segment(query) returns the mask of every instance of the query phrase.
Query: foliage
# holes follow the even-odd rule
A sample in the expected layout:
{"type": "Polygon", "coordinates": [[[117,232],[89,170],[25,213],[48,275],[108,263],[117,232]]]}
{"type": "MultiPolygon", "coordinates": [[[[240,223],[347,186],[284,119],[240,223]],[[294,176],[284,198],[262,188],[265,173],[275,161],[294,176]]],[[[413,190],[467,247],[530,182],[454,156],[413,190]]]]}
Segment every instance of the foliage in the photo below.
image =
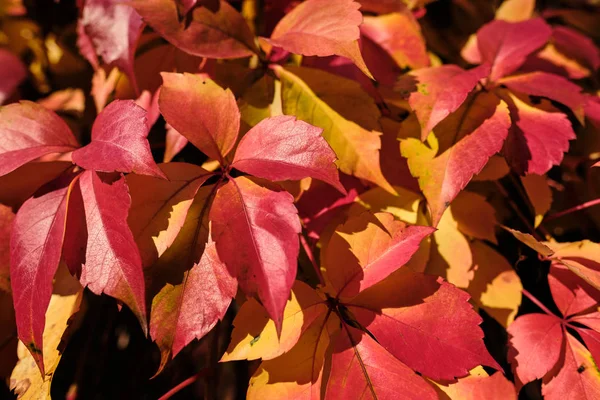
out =
{"type": "Polygon", "coordinates": [[[315,399],[439,399],[594,398],[600,397],[600,288],[598,219],[589,202],[570,208],[596,194],[600,126],[598,5],[591,1],[506,0],[502,2],[385,0],[226,1],[222,0],[82,0],[50,5],[0,0],[0,298],[0,355],[9,354],[0,369],[18,398],[83,397],[94,391],[89,379],[74,374],[73,352],[87,360],[104,351],[82,336],[116,333],[121,351],[133,343],[145,347],[130,357],[142,369],[131,392],[118,392],[120,397],[157,395],[140,389],[153,376],[161,395],[187,374],[196,374],[166,394],[165,399],[195,381],[203,382],[204,397],[315,399]],[[44,9],[70,11],[64,22],[47,21],[44,9]],[[578,218],[584,208],[592,219],[578,218]]]}

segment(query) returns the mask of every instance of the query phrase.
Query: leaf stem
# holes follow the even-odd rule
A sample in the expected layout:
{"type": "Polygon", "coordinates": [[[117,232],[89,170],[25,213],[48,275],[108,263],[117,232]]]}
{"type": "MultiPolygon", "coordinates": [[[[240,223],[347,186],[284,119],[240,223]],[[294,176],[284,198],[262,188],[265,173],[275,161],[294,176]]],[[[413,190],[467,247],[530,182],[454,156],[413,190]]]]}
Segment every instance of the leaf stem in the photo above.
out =
{"type": "Polygon", "coordinates": [[[551,215],[545,218],[546,222],[563,216],[578,211],[594,206],[600,204],[600,198],[598,198],[584,203],[560,212],[551,215]]]}
{"type": "Polygon", "coordinates": [[[181,390],[195,382],[200,378],[206,376],[210,372],[210,368],[202,368],[198,373],[193,376],[188,378],[177,385],[171,389],[166,393],[157,400],[166,400],[170,398],[181,390]]]}
{"type": "Polygon", "coordinates": [[[314,255],[311,248],[303,234],[300,234],[300,241],[309,261],[310,261],[316,274],[319,279],[321,285],[325,287],[325,282],[319,267],[318,266],[314,257],[314,255]]]}
{"type": "Polygon", "coordinates": [[[522,292],[526,297],[541,309],[547,314],[550,316],[556,317],[558,318],[555,314],[550,311],[547,307],[527,290],[523,288],[522,292]]]}
{"type": "Polygon", "coordinates": [[[504,187],[498,180],[494,181],[496,186],[516,214],[527,227],[530,232],[536,239],[540,241],[545,241],[537,232],[534,227],[531,223],[518,207],[514,201],[513,201],[504,187]]]}

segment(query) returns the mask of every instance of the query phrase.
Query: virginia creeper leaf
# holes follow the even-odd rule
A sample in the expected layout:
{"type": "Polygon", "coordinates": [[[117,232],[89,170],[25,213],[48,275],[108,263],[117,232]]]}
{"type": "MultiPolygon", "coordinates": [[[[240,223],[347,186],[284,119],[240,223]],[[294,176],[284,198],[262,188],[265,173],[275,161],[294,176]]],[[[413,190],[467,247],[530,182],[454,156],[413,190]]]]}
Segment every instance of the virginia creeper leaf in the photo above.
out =
{"type": "Polygon", "coordinates": [[[226,267],[218,257],[214,242],[210,242],[206,246],[200,261],[184,274],[183,281],[178,284],[168,284],[153,298],[150,325],[150,333],[161,349],[161,362],[158,373],[162,370],[169,358],[174,357],[193,339],[199,339],[206,335],[225,314],[233,297],[237,291],[237,282],[230,274],[226,267]]]}
{"type": "Polygon", "coordinates": [[[73,162],[83,168],[101,172],[122,172],[126,173],[133,172],[140,174],[166,178],[154,162],[147,139],[149,129],[146,123],[146,111],[131,100],[116,100],[108,105],[97,117],[92,128],[91,143],[73,152],[73,162]]]}
{"type": "Polygon", "coordinates": [[[432,225],[436,226],[448,205],[468,183],[474,175],[480,172],[491,156],[498,152],[507,136],[510,125],[510,119],[508,109],[505,103],[492,94],[479,94],[473,102],[472,106],[456,112],[455,120],[440,128],[440,138],[444,140],[447,136],[462,138],[450,148],[438,155],[439,143],[437,138],[431,134],[428,138],[429,147],[415,139],[408,139],[401,142],[401,154],[408,159],[408,164],[412,175],[419,178],[419,184],[428,202],[432,216],[432,225]]]}
{"type": "Polygon", "coordinates": [[[274,181],[297,180],[310,177],[322,180],[337,188],[342,193],[346,192],[339,180],[338,172],[334,162],[336,158],[335,153],[321,135],[323,130],[313,126],[303,121],[299,121],[293,116],[276,116],[264,120],[250,130],[241,140],[237,148],[233,162],[232,167],[252,175],[274,181]]]}
{"type": "Polygon", "coordinates": [[[368,211],[358,216],[350,219],[343,225],[338,227],[328,243],[324,256],[323,262],[327,273],[327,277],[332,287],[330,292],[338,297],[349,298],[376,284],[407,263],[418,248],[422,240],[434,231],[432,227],[416,226],[407,226],[404,222],[396,221],[391,214],[383,213],[373,214],[368,211]]]}
{"type": "Polygon", "coordinates": [[[104,293],[117,299],[125,304],[131,309],[138,319],[145,333],[147,330],[144,280],[140,255],[132,234],[127,224],[127,216],[131,202],[127,186],[123,177],[111,183],[104,182],[95,171],[86,171],[80,176],[79,181],[84,206],[88,238],[85,256],[85,263],[82,268],[80,282],[96,294],[104,293]]]}
{"type": "MultiPolygon", "coordinates": [[[[445,393],[449,399],[474,400],[480,399],[495,400],[517,400],[517,395],[513,383],[506,378],[501,372],[495,372],[492,376],[488,376],[482,368],[479,367],[474,370],[481,370],[481,373],[474,374],[472,370],[470,375],[447,386],[437,385],[439,389],[445,393]]],[[[439,399],[445,399],[441,395],[439,399]]]]}
{"type": "Polygon", "coordinates": [[[23,101],[0,108],[0,176],[7,174],[27,163],[47,154],[72,151],[79,146],[75,138],[66,123],[53,112],[35,103],[27,101],[23,101]]]}
{"type": "Polygon", "coordinates": [[[169,163],[158,166],[168,179],[168,180],[134,174],[128,175],[126,178],[131,196],[131,210],[129,211],[128,222],[141,254],[144,267],[149,266],[172,245],[185,221],[188,211],[199,188],[212,174],[198,166],[185,163],[169,163]]]}
{"type": "Polygon", "coordinates": [[[395,358],[370,337],[357,329],[345,325],[333,349],[331,372],[327,386],[326,399],[350,398],[393,399],[438,399],[435,391],[423,378],[414,373],[411,369],[395,358]]]}
{"type": "Polygon", "coordinates": [[[133,0],[132,5],[147,23],[169,42],[187,53],[203,57],[216,58],[237,58],[249,56],[258,52],[253,36],[243,17],[227,1],[221,0],[217,12],[205,7],[197,7],[190,11],[190,18],[189,25],[180,22],[176,2],[169,0],[133,0]]]}
{"type": "Polygon", "coordinates": [[[13,93],[16,89],[27,76],[27,71],[25,66],[17,56],[5,49],[0,49],[0,65],[4,66],[0,74],[0,105],[10,98],[13,93]]]}
{"type": "Polygon", "coordinates": [[[360,4],[352,0],[307,0],[297,6],[282,18],[273,31],[270,38],[266,40],[273,45],[280,47],[290,52],[307,56],[325,56],[338,55],[350,59],[362,71],[368,76],[373,79],[361,55],[358,40],[360,36],[359,26],[362,22],[362,15],[359,10],[360,4]]]}
{"type": "Polygon", "coordinates": [[[495,235],[495,228],[497,224],[494,207],[489,203],[485,197],[477,193],[468,191],[461,191],[454,200],[451,206],[453,218],[457,223],[458,229],[463,233],[471,237],[478,239],[487,240],[493,243],[497,243],[495,235]]]}
{"type": "Polygon", "coordinates": [[[483,26],[477,33],[477,42],[482,61],[493,66],[489,78],[494,81],[514,72],[525,62],[527,56],[543,46],[550,38],[553,30],[540,18],[536,18],[514,23],[500,20],[495,20],[483,26]]]}
{"type": "Polygon", "coordinates": [[[118,0],[86,0],[81,11],[80,25],[97,53],[105,64],[113,64],[127,74],[137,91],[133,66],[136,45],[142,30],[143,23],[141,18],[135,10],[128,4],[124,4],[118,0]]]}
{"type": "Polygon", "coordinates": [[[516,75],[504,78],[498,81],[512,91],[523,93],[529,95],[545,97],[563,104],[571,109],[571,110],[582,124],[584,120],[584,111],[583,107],[584,99],[581,93],[581,87],[560,76],[543,72],[533,72],[531,73],[516,75]]]}
{"type": "Polygon", "coordinates": [[[561,323],[558,317],[541,314],[528,314],[518,318],[508,329],[511,336],[510,343],[514,351],[508,354],[516,376],[522,385],[534,380],[541,378],[549,372],[559,360],[563,338],[561,323]]]}
{"type": "Polygon", "coordinates": [[[545,215],[550,209],[552,202],[552,192],[547,182],[547,178],[543,175],[530,174],[520,178],[521,182],[532,206],[535,214],[534,221],[534,227],[538,227],[541,223],[545,215]]]}
{"type": "Polygon", "coordinates": [[[13,298],[19,338],[28,348],[40,370],[44,375],[43,352],[43,335],[45,324],[45,316],[52,293],[52,282],[60,262],[65,230],[65,222],[67,211],[67,205],[72,185],[66,176],[43,189],[44,193],[29,199],[20,208],[15,218],[10,240],[11,276],[11,286],[15,294],[13,298]]]}
{"type": "Polygon", "coordinates": [[[563,158],[563,153],[569,149],[569,140],[575,139],[573,128],[566,115],[548,106],[548,111],[532,105],[511,94],[502,96],[503,100],[507,101],[513,122],[502,152],[511,166],[519,174],[532,173],[540,175],[545,173],[554,165],[559,165],[563,158]]]}
{"type": "Polygon", "coordinates": [[[331,146],[338,158],[338,166],[342,172],[373,182],[393,193],[394,191],[381,172],[379,156],[379,151],[381,147],[380,132],[369,130],[374,128],[372,118],[379,113],[373,101],[360,87],[357,83],[320,71],[306,68],[292,69],[286,69],[276,66],[276,71],[282,83],[281,95],[284,114],[297,116],[297,118],[324,129],[323,136],[331,146]],[[342,116],[324,100],[336,99],[339,104],[338,108],[343,108],[346,113],[342,116]],[[314,91],[303,79],[305,75],[315,82],[324,82],[326,86],[315,87],[314,91]],[[361,119],[360,124],[348,119],[348,117],[361,119]],[[368,125],[367,129],[361,125],[368,125]]]}
{"type": "Polygon", "coordinates": [[[238,281],[241,288],[249,296],[256,294],[275,323],[280,333],[284,308],[296,275],[297,259],[299,249],[298,234],[301,228],[296,209],[293,204],[293,197],[285,191],[266,187],[248,177],[237,177],[219,188],[210,211],[213,236],[219,256],[238,281]]]}
{"type": "Polygon", "coordinates": [[[313,289],[303,282],[296,280],[292,289],[291,295],[285,307],[281,334],[278,338],[274,321],[269,318],[265,309],[254,299],[250,299],[244,303],[238,312],[233,322],[234,328],[229,346],[221,361],[244,360],[242,359],[253,360],[257,359],[268,360],[275,358],[287,352],[295,346],[300,337],[317,318],[326,312],[327,308],[322,297],[317,294],[313,289]]]}
{"type": "Polygon", "coordinates": [[[433,276],[415,273],[407,269],[400,269],[385,280],[361,293],[346,306],[361,325],[365,327],[384,348],[409,367],[435,380],[449,380],[466,375],[471,368],[481,364],[501,369],[487,351],[483,342],[483,332],[479,326],[482,320],[468,302],[468,294],[433,276]]]}
{"type": "Polygon", "coordinates": [[[224,157],[231,151],[237,139],[240,123],[240,115],[233,92],[223,89],[213,81],[203,76],[188,74],[162,73],[163,81],[159,99],[159,105],[161,112],[169,124],[199,149],[210,157],[222,162],[224,157]]]}

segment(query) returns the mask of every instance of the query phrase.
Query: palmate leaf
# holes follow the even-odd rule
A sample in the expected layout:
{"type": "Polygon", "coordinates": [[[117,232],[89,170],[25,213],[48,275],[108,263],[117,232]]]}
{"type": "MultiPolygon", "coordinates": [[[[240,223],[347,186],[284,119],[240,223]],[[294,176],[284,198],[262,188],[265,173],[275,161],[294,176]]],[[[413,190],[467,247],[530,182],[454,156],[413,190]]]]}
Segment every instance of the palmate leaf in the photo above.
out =
{"type": "Polygon", "coordinates": [[[206,7],[195,7],[189,14],[189,24],[180,22],[179,15],[176,2],[169,0],[133,0],[132,5],[141,16],[144,21],[171,43],[187,53],[203,57],[216,58],[237,58],[249,56],[258,52],[253,36],[244,18],[227,1],[221,0],[218,9],[214,11],[206,7]]]}
{"type": "Polygon", "coordinates": [[[5,175],[11,172],[27,163],[47,154],[72,151],[79,146],[71,131],[64,121],[53,112],[38,104],[27,101],[20,102],[0,108],[0,176],[5,175]]]}
{"type": "Polygon", "coordinates": [[[369,77],[373,79],[361,55],[358,40],[360,36],[359,26],[362,21],[362,15],[358,10],[360,4],[352,0],[308,0],[295,7],[292,11],[282,18],[273,31],[270,38],[266,40],[273,45],[280,47],[290,52],[307,56],[325,56],[338,55],[350,59],[362,71],[369,77]]]}
{"type": "MultiPolygon", "coordinates": [[[[319,399],[324,392],[326,398],[362,396],[366,398],[436,398],[434,390],[425,380],[414,373],[415,369],[424,375],[439,379],[450,379],[467,374],[470,369],[480,364],[500,368],[487,352],[482,340],[483,333],[478,326],[481,320],[468,303],[468,295],[449,284],[406,268],[398,261],[395,272],[388,277],[383,273],[379,282],[367,288],[352,299],[337,297],[337,291],[326,288],[326,295],[319,289],[313,294],[305,284],[297,283],[293,290],[293,301],[288,302],[282,332],[282,342],[277,343],[274,327],[271,322],[255,321],[250,317],[258,314],[259,304],[248,302],[244,304],[234,322],[233,344],[222,361],[259,357],[264,354],[263,362],[252,378],[248,392],[248,398],[270,397],[303,398],[319,399]],[[357,327],[368,330],[376,340],[357,327]]],[[[401,244],[385,238],[385,233],[374,234],[374,230],[349,229],[365,218],[362,214],[342,226],[351,230],[346,234],[354,244],[371,237],[387,255],[385,248],[394,249],[401,244]]],[[[326,268],[327,282],[343,281],[342,268],[326,268]]],[[[340,258],[338,264],[361,266],[359,259],[353,261],[340,258]]],[[[394,225],[381,214],[380,219],[388,228],[394,225]]],[[[328,245],[337,248],[332,239],[328,245]]]]}

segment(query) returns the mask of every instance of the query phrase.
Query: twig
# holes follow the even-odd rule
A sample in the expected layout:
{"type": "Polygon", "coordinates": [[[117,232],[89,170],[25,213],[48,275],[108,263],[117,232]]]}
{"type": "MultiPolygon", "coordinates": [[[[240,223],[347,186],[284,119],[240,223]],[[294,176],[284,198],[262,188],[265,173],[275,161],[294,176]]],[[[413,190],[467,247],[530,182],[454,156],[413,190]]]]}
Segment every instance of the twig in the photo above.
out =
{"type": "Polygon", "coordinates": [[[523,288],[522,293],[547,314],[554,317],[558,318],[555,314],[550,311],[549,309],[527,290],[523,288]]]}
{"type": "Polygon", "coordinates": [[[324,286],[325,282],[319,267],[318,266],[316,262],[311,248],[310,247],[303,234],[301,234],[300,237],[300,241],[307,256],[307,257],[311,263],[316,274],[319,280],[321,285],[324,286]]]}
{"type": "Polygon", "coordinates": [[[205,376],[211,371],[208,367],[201,370],[193,376],[188,378],[177,385],[171,389],[169,391],[159,398],[159,400],[166,400],[170,398],[181,390],[195,382],[200,378],[205,376]]]}
{"type": "Polygon", "coordinates": [[[545,218],[546,222],[563,216],[578,211],[594,206],[600,204],[600,198],[598,199],[592,200],[576,206],[551,215],[545,218]]]}
{"type": "Polygon", "coordinates": [[[505,198],[513,210],[522,221],[527,227],[530,232],[536,239],[540,241],[545,241],[537,232],[534,227],[510,197],[508,193],[504,187],[500,182],[496,180],[495,183],[498,189],[505,198]]]}

